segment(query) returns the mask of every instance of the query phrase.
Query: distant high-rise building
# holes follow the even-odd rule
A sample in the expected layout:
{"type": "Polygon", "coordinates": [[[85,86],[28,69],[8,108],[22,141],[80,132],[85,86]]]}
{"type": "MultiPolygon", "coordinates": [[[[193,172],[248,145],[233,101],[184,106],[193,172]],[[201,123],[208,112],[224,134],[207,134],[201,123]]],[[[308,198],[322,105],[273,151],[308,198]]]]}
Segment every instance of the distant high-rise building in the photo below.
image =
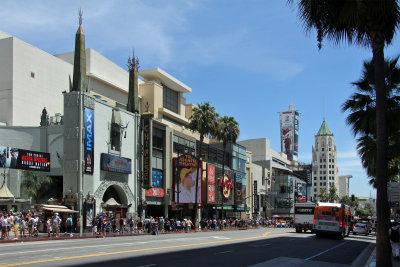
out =
{"type": "Polygon", "coordinates": [[[321,200],[319,196],[322,188],[326,189],[326,192],[329,193],[329,188],[334,185],[339,191],[339,181],[337,163],[337,152],[336,147],[334,143],[334,135],[330,131],[325,121],[324,120],[318,132],[315,136],[315,146],[312,147],[313,183],[313,193],[314,197],[317,201],[321,200]]]}
{"type": "Polygon", "coordinates": [[[280,112],[280,125],[281,147],[281,151],[287,155],[287,159],[293,161],[298,161],[298,141],[299,119],[299,113],[295,109],[293,102],[289,107],[289,111],[280,112]]]}

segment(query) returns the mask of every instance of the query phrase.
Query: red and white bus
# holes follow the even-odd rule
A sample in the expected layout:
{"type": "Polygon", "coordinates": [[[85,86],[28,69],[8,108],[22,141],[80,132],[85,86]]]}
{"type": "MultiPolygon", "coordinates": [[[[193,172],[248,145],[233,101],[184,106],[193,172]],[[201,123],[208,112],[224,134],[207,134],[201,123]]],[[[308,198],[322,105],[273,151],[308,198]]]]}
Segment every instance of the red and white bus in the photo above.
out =
{"type": "Polygon", "coordinates": [[[349,234],[350,227],[351,217],[349,206],[341,203],[319,203],[319,205],[315,208],[314,212],[313,229],[317,236],[317,237],[323,234],[328,234],[340,236],[343,238],[349,234]]]}

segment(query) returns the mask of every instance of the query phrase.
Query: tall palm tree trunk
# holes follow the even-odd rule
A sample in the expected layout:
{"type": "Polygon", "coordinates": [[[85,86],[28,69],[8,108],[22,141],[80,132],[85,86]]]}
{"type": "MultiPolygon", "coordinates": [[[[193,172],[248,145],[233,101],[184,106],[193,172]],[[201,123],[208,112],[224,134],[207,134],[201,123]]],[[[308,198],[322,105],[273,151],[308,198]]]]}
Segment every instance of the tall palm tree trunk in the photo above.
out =
{"type": "MultiPolygon", "coordinates": [[[[197,160],[197,165],[198,167],[196,177],[196,183],[195,202],[195,209],[194,220],[195,230],[197,230],[197,224],[198,206],[198,190],[199,172],[199,168],[201,171],[202,167],[201,165],[200,167],[201,161],[202,145],[204,140],[204,136],[201,135],[200,138],[199,150],[199,154],[197,160]]],[[[202,176],[202,173],[201,174],[202,176]]]]}
{"type": "Polygon", "coordinates": [[[223,216],[224,204],[224,193],[223,195],[224,187],[224,173],[225,167],[224,169],[225,163],[225,158],[226,148],[226,144],[224,141],[223,146],[223,156],[222,173],[222,178],[221,195],[221,220],[225,219],[224,218],[223,216]]]}
{"type": "Polygon", "coordinates": [[[373,59],[375,67],[376,107],[376,121],[377,135],[376,144],[377,148],[376,163],[377,204],[377,240],[376,244],[377,266],[391,266],[391,255],[390,244],[388,235],[389,225],[389,210],[387,190],[388,174],[388,169],[387,146],[388,148],[387,137],[386,108],[387,104],[385,85],[384,64],[384,44],[383,40],[375,40],[381,38],[376,38],[373,41],[373,59]]]}

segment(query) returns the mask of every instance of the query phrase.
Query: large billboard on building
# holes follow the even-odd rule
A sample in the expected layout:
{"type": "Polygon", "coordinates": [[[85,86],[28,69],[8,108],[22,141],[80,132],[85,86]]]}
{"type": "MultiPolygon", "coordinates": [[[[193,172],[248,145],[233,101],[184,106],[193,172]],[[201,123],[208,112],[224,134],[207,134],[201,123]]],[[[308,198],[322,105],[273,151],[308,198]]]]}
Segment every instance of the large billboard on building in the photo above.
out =
{"type": "MultiPolygon", "coordinates": [[[[202,168],[198,166],[198,159],[190,154],[184,154],[179,157],[174,159],[174,174],[175,201],[177,204],[192,203],[196,203],[196,180],[198,176],[197,199],[197,203],[202,203],[202,182],[202,168]]],[[[200,160],[200,166],[202,165],[200,160]]]]}
{"type": "Polygon", "coordinates": [[[297,161],[298,157],[298,141],[299,119],[299,113],[296,111],[287,111],[283,112],[280,112],[280,125],[281,147],[281,151],[287,155],[288,160],[293,160],[297,161]]]}
{"type": "Polygon", "coordinates": [[[131,169],[131,159],[117,156],[109,154],[102,153],[101,156],[101,169],[105,171],[116,172],[120,173],[131,174],[132,170],[131,169]]]}
{"type": "Polygon", "coordinates": [[[0,146],[0,167],[5,168],[31,170],[50,172],[50,153],[40,152],[9,147],[5,146],[0,146]]]}
{"type": "Polygon", "coordinates": [[[84,108],[84,126],[85,130],[84,139],[84,163],[85,161],[84,172],[87,173],[93,173],[94,161],[94,112],[93,110],[88,108],[84,108]]]}

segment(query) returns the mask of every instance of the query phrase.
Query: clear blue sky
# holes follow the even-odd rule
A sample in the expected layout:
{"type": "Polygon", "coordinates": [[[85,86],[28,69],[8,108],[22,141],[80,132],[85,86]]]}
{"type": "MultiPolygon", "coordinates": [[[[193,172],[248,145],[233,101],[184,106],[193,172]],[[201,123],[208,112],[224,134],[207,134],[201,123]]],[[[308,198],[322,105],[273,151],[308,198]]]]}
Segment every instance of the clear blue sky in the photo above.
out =
{"type": "MultiPolygon", "coordinates": [[[[306,33],[297,15],[296,7],[287,5],[285,0],[206,0],[194,1],[176,0],[108,1],[102,0],[80,1],[26,1],[2,0],[0,4],[0,30],[15,36],[51,54],[63,53],[74,49],[74,38],[78,23],[78,7],[83,9],[83,27],[86,37],[86,47],[95,49],[124,68],[133,48],[141,63],[141,68],[160,67],[192,88],[193,92],[186,95],[188,103],[196,104],[208,101],[216,108],[219,114],[233,116],[239,123],[241,132],[239,140],[265,137],[270,139],[273,150],[280,151],[279,119],[278,112],[287,110],[290,103],[294,104],[301,114],[299,136],[299,161],[310,163],[314,136],[325,119],[330,130],[334,133],[338,154],[339,175],[351,174],[350,192],[359,196],[375,195],[375,191],[370,187],[356,151],[356,142],[345,122],[346,114],[341,113],[341,105],[356,89],[349,84],[360,77],[363,60],[370,60],[372,53],[368,48],[343,44],[339,47],[325,41],[322,50],[318,52],[315,32],[306,33]]],[[[397,34],[392,45],[385,50],[386,55],[392,57],[399,54],[400,40],[397,34]]]]}

